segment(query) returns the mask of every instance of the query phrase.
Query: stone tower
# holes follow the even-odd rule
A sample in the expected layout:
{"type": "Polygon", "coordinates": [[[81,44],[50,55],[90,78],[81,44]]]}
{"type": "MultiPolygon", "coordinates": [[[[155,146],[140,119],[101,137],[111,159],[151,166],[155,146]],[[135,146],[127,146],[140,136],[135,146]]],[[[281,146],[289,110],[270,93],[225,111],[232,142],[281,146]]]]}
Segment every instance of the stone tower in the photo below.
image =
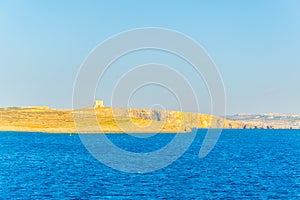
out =
{"type": "Polygon", "coordinates": [[[101,100],[96,100],[94,103],[94,108],[100,108],[104,107],[103,101],[101,100]]]}

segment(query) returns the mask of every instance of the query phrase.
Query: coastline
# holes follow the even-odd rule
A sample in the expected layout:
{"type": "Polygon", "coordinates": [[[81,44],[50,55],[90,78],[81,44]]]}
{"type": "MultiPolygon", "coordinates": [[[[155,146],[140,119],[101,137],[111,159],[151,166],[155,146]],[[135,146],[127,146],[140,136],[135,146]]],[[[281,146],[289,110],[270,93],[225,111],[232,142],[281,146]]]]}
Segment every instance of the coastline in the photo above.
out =
{"type": "Polygon", "coordinates": [[[110,133],[114,134],[131,133],[180,133],[184,133],[191,132],[192,129],[279,129],[285,129],[287,128],[262,126],[241,121],[228,120],[223,118],[206,114],[195,113],[167,110],[151,110],[135,108],[131,108],[91,107],[75,110],[63,110],[55,109],[43,106],[33,106],[31,107],[13,107],[0,109],[0,131],[35,132],[65,134],[82,133],[93,134],[110,133]]]}
{"type": "Polygon", "coordinates": [[[47,107],[31,106],[33,107],[20,107],[0,108],[0,131],[42,132],[55,133],[97,133],[101,132],[106,133],[114,133],[118,134],[126,132],[129,133],[153,133],[157,132],[164,133],[181,133],[189,132],[194,128],[243,128],[245,124],[228,120],[218,117],[205,114],[191,113],[167,110],[152,110],[133,108],[128,109],[124,108],[98,107],[91,107],[75,110],[60,110],[47,107]]]}

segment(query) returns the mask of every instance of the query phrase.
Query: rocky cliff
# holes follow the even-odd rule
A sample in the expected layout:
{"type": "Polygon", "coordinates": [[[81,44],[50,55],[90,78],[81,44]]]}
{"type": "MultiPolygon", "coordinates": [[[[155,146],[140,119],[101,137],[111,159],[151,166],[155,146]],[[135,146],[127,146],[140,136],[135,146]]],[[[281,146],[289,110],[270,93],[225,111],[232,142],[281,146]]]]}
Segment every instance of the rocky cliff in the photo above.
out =
{"type": "Polygon", "coordinates": [[[0,109],[0,130],[5,131],[21,131],[44,132],[64,133],[77,132],[123,132],[187,132],[194,128],[242,128],[246,125],[239,122],[227,120],[217,117],[205,114],[191,113],[176,111],[148,110],[144,109],[130,109],[103,107],[92,108],[87,108],[76,110],[59,110],[46,107],[26,107],[24,108],[12,107],[10,108],[4,108],[0,109]]]}

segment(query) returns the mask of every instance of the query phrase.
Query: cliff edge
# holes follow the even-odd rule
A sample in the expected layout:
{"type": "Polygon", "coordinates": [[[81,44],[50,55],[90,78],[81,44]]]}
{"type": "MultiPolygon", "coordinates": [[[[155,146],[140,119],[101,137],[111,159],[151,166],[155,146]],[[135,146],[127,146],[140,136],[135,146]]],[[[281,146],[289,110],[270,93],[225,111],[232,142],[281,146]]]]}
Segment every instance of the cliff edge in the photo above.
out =
{"type": "Polygon", "coordinates": [[[240,122],[227,120],[222,118],[205,114],[192,113],[176,111],[152,110],[133,108],[128,109],[122,108],[118,108],[104,107],[103,104],[98,102],[96,107],[92,107],[75,110],[61,110],[44,107],[39,107],[35,106],[31,107],[20,107],[0,108],[0,131],[18,131],[39,132],[62,133],[72,133],[76,132],[97,133],[101,132],[110,133],[118,133],[127,132],[134,133],[157,132],[168,132],[172,133],[181,132],[189,132],[193,128],[226,128],[241,129],[245,127],[245,124],[240,122]]]}

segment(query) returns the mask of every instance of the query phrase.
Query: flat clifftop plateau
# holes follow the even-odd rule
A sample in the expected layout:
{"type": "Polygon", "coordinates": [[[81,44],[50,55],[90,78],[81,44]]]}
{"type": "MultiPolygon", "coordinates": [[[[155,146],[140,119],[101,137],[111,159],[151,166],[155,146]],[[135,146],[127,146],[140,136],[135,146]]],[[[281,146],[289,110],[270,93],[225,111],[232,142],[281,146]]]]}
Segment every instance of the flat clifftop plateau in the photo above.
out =
{"type": "Polygon", "coordinates": [[[129,109],[105,107],[93,107],[75,110],[61,110],[44,107],[32,106],[34,107],[20,107],[0,108],[0,131],[18,131],[39,132],[62,133],[72,133],[76,132],[89,133],[97,133],[101,132],[114,133],[128,132],[135,133],[158,132],[168,132],[172,133],[177,132],[189,132],[193,128],[233,128],[240,129],[245,127],[245,124],[240,122],[227,120],[219,117],[203,114],[174,111],[150,110],[133,108],[129,109]]]}

